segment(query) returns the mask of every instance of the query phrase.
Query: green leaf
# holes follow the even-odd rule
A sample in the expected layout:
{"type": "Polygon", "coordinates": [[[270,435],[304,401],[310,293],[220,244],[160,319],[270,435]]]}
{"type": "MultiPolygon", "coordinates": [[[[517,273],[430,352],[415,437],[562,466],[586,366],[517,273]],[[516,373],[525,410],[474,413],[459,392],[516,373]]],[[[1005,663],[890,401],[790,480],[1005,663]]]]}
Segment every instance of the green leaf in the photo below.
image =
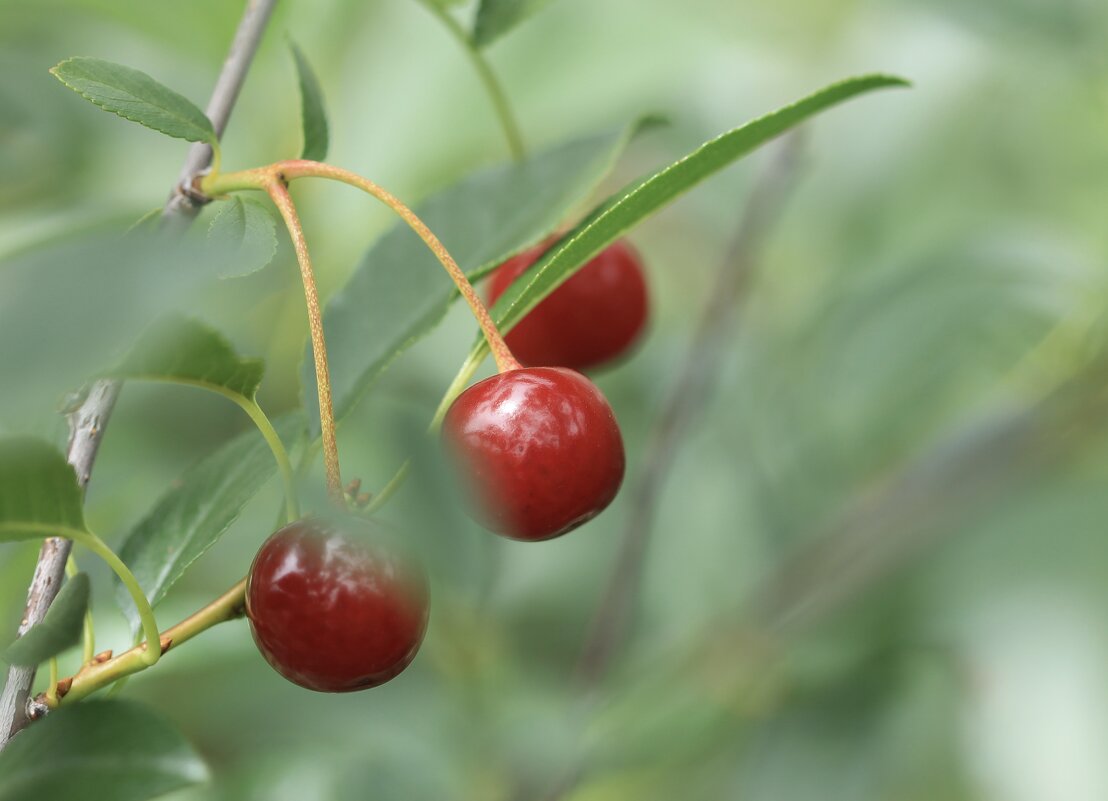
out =
{"type": "Polygon", "coordinates": [[[144,801],[209,779],[207,768],[197,754],[173,725],[146,707],[133,702],[113,700],[92,700],[61,708],[17,735],[0,754],[0,801],[26,801],[33,798],[54,801],[144,801]]]}
{"type": "Polygon", "coordinates": [[[550,2],[550,0],[481,0],[475,19],[473,38],[476,45],[483,48],[487,46],[550,2]]]}
{"type": "Polygon", "coordinates": [[[240,357],[220,334],[197,321],[176,315],[171,315],[155,323],[138,339],[138,343],[119,365],[106,372],[107,377],[169,382],[195,385],[218,392],[253,399],[262,379],[264,364],[261,359],[240,357]]]}
{"type": "Polygon", "coordinates": [[[87,574],[82,572],[75,575],[64,584],[41,622],[32,627],[4,651],[3,659],[11,664],[33,667],[79,643],[83,629],[84,617],[88,607],[90,591],[90,583],[87,574]]]}
{"type": "Polygon", "coordinates": [[[221,202],[219,209],[209,226],[207,237],[209,254],[219,276],[225,278],[241,277],[261,270],[271,262],[277,250],[276,222],[267,206],[257,200],[236,194],[221,202]]]}
{"type": "MultiPolygon", "coordinates": [[[[508,257],[551,233],[574,205],[585,199],[608,171],[633,134],[647,123],[574,140],[517,163],[508,163],[477,172],[419,204],[415,209],[472,279],[484,275],[508,257]]],[[[348,413],[365,390],[405,349],[429,332],[445,315],[457,293],[445,272],[423,243],[404,223],[399,223],[372,246],[345,287],[328,302],[324,316],[336,413],[340,417],[348,413]]],[[[305,407],[313,435],[319,435],[315,379],[309,349],[302,373],[305,407]]]]}
{"type": "MultiPolygon", "coordinates": [[[[871,75],[846,80],[829,86],[795,103],[720,135],[674,163],[631,184],[613,195],[573,229],[567,233],[505,291],[490,312],[502,331],[508,331],[527,313],[592,257],[635,225],[704,180],[764,143],[785,132],[819,112],[857,95],[880,88],[909,85],[903,79],[881,75],[871,75]]],[[[487,345],[483,339],[474,345],[469,358],[477,362],[486,351],[487,345]]]]}
{"type": "Polygon", "coordinates": [[[85,530],[82,506],[82,495],[73,469],[59,452],[43,441],[26,437],[0,438],[0,542],[24,539],[36,539],[60,533],[52,528],[85,530]]]}
{"type": "Polygon", "coordinates": [[[329,135],[327,117],[323,101],[323,93],[316,75],[300,48],[290,39],[289,44],[297,69],[301,101],[301,116],[303,139],[301,159],[320,161],[326,159],[329,143],[329,135]]]}
{"type": "Polygon", "coordinates": [[[212,124],[202,111],[190,101],[140,71],[96,58],[76,57],[61,62],[49,71],[59,80],[94,104],[115,114],[176,138],[218,145],[217,138],[212,124]]]}
{"type": "MultiPolygon", "coordinates": [[[[150,511],[129,533],[120,550],[120,557],[132,571],[152,605],[156,605],[193,563],[218,541],[275,471],[274,459],[263,437],[254,428],[244,432],[189,468],[159,500],[150,511]]],[[[275,427],[284,441],[303,430],[303,419],[297,414],[278,420],[275,427]]],[[[139,623],[131,598],[122,585],[117,582],[117,600],[137,632],[139,623]]]]}

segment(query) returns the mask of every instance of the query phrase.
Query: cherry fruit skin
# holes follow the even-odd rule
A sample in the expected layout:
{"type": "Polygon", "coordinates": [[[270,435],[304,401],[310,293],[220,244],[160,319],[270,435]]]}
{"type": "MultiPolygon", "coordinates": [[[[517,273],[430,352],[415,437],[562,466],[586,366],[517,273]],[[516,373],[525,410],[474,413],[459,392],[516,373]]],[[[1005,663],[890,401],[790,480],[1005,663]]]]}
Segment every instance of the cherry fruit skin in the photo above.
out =
{"type": "MultiPolygon", "coordinates": [[[[611,361],[625,354],[642,335],[648,316],[648,295],[641,257],[626,240],[618,240],[598,254],[530,311],[505,337],[516,358],[525,366],[560,366],[578,370],[586,370],[611,361]]],[[[494,272],[489,285],[489,300],[491,304],[543,254],[549,245],[545,243],[507,260],[494,272]]]]}
{"type": "Polygon", "coordinates": [[[514,369],[480,381],[458,396],[446,414],[443,425],[444,443],[474,496],[475,517],[490,530],[514,539],[530,541],[547,540],[564,534],[599,514],[614,498],[624,477],[625,461],[622,439],[613,411],[599,389],[582,374],[559,366],[514,369]]]}
{"type": "Polygon", "coordinates": [[[423,573],[384,548],[371,547],[345,536],[330,524],[304,518],[286,526],[269,537],[258,552],[249,571],[246,595],[246,611],[256,645],[269,664],[288,680],[303,687],[322,692],[347,692],[378,686],[399,674],[413,660],[422,640],[428,620],[428,591],[423,573]]]}

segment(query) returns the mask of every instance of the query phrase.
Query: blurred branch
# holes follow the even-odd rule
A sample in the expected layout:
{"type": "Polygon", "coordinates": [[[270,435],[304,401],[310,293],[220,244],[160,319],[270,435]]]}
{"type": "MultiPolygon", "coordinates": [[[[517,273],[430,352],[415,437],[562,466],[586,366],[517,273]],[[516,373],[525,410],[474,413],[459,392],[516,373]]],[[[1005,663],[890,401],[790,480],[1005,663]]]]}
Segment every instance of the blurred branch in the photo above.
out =
{"type": "MultiPolygon", "coordinates": [[[[713,751],[725,756],[747,729],[734,730],[735,719],[764,716],[788,697],[787,676],[782,673],[783,657],[793,640],[881,588],[890,588],[900,575],[966,527],[991,504],[1001,504],[1028,485],[1081,458],[1087,449],[1103,443],[1108,430],[1108,392],[1102,379],[1108,369],[1108,351],[1103,350],[1053,390],[992,407],[988,413],[956,429],[882,481],[865,490],[783,560],[739,611],[731,610],[706,626],[696,648],[683,652],[645,678],[633,677],[606,700],[607,722],[596,743],[619,740],[619,759],[626,759],[632,721],[642,729],[641,709],[651,708],[648,737],[639,732],[639,759],[677,771],[690,769],[690,759],[700,765],[713,751]],[[640,750],[649,738],[649,754],[640,750]]],[[[585,760],[570,767],[549,799],[563,798],[606,758],[588,750],[585,760]]]]}
{"type": "MultiPolygon", "coordinates": [[[[248,0],[246,7],[206,110],[218,136],[222,135],[276,0],[248,0]]],[[[73,466],[82,489],[88,484],[93,464],[121,386],[119,381],[98,381],[93,384],[79,407],[68,415],[70,434],[66,459],[73,466]]],[[[66,562],[72,547],[72,540],[53,536],[43,542],[28,592],[26,609],[17,631],[19,637],[42,620],[60,588],[66,562]]],[[[192,144],[185,161],[178,182],[165,206],[163,219],[176,225],[186,226],[199,212],[203,200],[190,190],[194,178],[209,167],[212,155],[210,145],[192,144]]],[[[26,706],[35,675],[34,668],[11,666],[0,700],[0,750],[26,723],[26,706]]]]}
{"type": "Polygon", "coordinates": [[[738,307],[753,272],[756,259],[770,230],[780,215],[788,195],[796,181],[802,143],[798,133],[785,137],[770,165],[752,191],[737,232],[725,259],[720,264],[711,294],[685,358],[662,411],[648,437],[641,460],[642,468],[628,492],[629,517],[623,530],[619,551],[601,602],[594,617],[578,663],[577,680],[585,688],[593,687],[602,679],[630,628],[641,582],[643,566],[661,490],[691,423],[701,414],[713,388],[723,355],[729,350],[738,307]]]}
{"type": "Polygon", "coordinates": [[[889,580],[923,554],[934,549],[991,500],[1075,456],[1104,433],[1108,398],[1096,382],[1106,366],[1101,357],[1041,401],[1000,411],[965,426],[887,480],[860,495],[829,524],[811,536],[773,572],[748,604],[750,620],[759,630],[782,636],[824,620],[875,587],[889,580]]]}

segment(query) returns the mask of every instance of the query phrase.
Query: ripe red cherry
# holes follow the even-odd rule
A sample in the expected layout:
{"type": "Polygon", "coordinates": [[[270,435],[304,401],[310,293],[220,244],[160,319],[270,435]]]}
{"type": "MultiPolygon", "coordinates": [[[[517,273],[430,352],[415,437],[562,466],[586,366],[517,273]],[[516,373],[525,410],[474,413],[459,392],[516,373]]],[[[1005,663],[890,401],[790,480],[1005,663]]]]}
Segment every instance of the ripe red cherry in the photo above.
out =
{"type": "MultiPolygon", "coordinates": [[[[550,294],[507,333],[505,339],[518,360],[526,366],[560,366],[583,371],[622,356],[637,340],[644,328],[648,313],[647,291],[640,255],[626,240],[619,240],[606,248],[550,294]]],[[[489,288],[489,302],[494,303],[506,289],[543,254],[549,245],[545,243],[505,261],[493,274],[489,288]]]]}
{"type": "Polygon", "coordinates": [[[245,607],[255,642],[268,663],[287,679],[306,688],[323,692],[346,692],[377,686],[396,676],[412,661],[422,641],[428,617],[428,594],[424,575],[386,550],[349,539],[329,524],[304,518],[286,526],[270,536],[258,552],[249,571],[245,607]]]}
{"type": "Polygon", "coordinates": [[[447,411],[443,426],[444,442],[475,496],[476,517],[488,529],[515,539],[533,541],[549,539],[568,532],[597,515],[612,501],[622,481],[625,464],[622,437],[611,407],[597,387],[580,373],[555,366],[511,370],[481,381],[463,392],[447,411]]]}

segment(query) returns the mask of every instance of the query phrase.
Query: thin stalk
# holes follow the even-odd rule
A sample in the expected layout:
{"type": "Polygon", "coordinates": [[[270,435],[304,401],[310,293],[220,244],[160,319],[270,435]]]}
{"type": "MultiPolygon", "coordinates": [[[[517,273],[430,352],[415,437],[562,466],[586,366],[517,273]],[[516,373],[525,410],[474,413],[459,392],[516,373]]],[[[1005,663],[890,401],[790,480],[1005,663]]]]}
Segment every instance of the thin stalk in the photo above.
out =
{"type": "MultiPolygon", "coordinates": [[[[266,191],[280,211],[292,238],[304,280],[317,378],[322,437],[329,492],[341,504],[345,504],[339,470],[332,395],[321,314],[309,253],[295,207],[288,193],[287,183],[298,178],[313,177],[332,180],[352,186],[369,194],[390,208],[417,234],[442,265],[469,306],[480,327],[500,373],[520,368],[482,301],[463,271],[438,238],[410,208],[389,192],[373,182],[347,170],[319,162],[304,160],[289,160],[263,167],[222,175],[209,175],[200,182],[200,190],[213,197],[224,196],[234,191],[255,190],[266,191]]],[[[436,430],[453,400],[462,390],[477,368],[477,362],[468,359],[443,398],[431,424],[431,431],[436,430]]],[[[406,463],[371,502],[368,511],[376,510],[402,485],[407,473],[406,463]]]]}
{"type": "MultiPolygon", "coordinates": [[[[87,664],[91,662],[95,655],[95,637],[93,625],[93,621],[90,609],[86,609],[83,626],[83,633],[82,664],[87,664]]],[[[75,561],[71,555],[67,560],[66,567],[66,573],[68,578],[73,578],[79,572],[75,561]]]]}
{"type": "Polygon", "coordinates": [[[105,561],[116,574],[133,599],[140,617],[146,642],[138,648],[147,650],[144,657],[149,665],[155,664],[160,656],[160,648],[153,647],[147,648],[147,644],[158,644],[160,639],[155,617],[149,602],[137,580],[128,568],[98,536],[87,530],[41,523],[9,523],[0,525],[0,534],[5,530],[15,531],[21,534],[34,533],[46,536],[61,536],[81,544],[105,561]]]}
{"type": "Polygon", "coordinates": [[[346,508],[339,462],[332,393],[321,309],[309,252],[297,211],[285,183],[274,175],[263,186],[281,214],[292,240],[301,272],[309,321],[316,378],[325,468],[329,495],[337,505],[346,508]]]}
{"type": "MultiPolygon", "coordinates": [[[[145,669],[149,665],[145,659],[145,645],[139,645],[114,658],[85,666],[69,680],[68,690],[52,703],[49,697],[41,696],[40,699],[49,709],[81,699],[105,686],[145,669]]],[[[163,650],[167,652],[217,624],[238,618],[244,613],[246,582],[245,577],[217,599],[185,620],[166,630],[161,638],[163,650]]]]}
{"type": "Polygon", "coordinates": [[[49,670],[48,687],[45,693],[46,699],[53,699],[56,703],[58,696],[59,670],[57,657],[51,657],[48,662],[49,670]]]}
{"type": "MultiPolygon", "coordinates": [[[[299,178],[313,177],[337,181],[357,188],[374,197],[387,206],[415,232],[441,263],[469,306],[482,331],[500,371],[504,372],[520,368],[519,362],[514,358],[483,303],[462,270],[441,242],[412,210],[389,192],[373,182],[347,170],[320,162],[305,160],[288,160],[264,167],[218,176],[207,176],[200,183],[200,190],[213,197],[243,190],[263,190],[269,192],[275,203],[281,198],[279,206],[284,216],[287,208],[295,221],[295,210],[288,195],[286,183],[299,178]]],[[[306,245],[297,247],[298,258],[307,255],[306,245]]],[[[322,341],[322,324],[318,331],[322,341]]],[[[329,381],[326,389],[330,397],[329,381]]]]}
{"type": "Polygon", "coordinates": [[[292,522],[300,517],[299,502],[293,470],[288,454],[278,434],[260,406],[254,401],[246,401],[239,395],[236,400],[241,408],[248,414],[270,447],[280,472],[285,491],[285,502],[287,522],[292,522]]]}
{"type": "Polygon", "coordinates": [[[511,109],[506,93],[481,50],[477,48],[461,24],[439,3],[431,1],[423,3],[432,14],[438,18],[462,48],[481,81],[492,104],[505,137],[513,160],[521,162],[526,154],[520,129],[511,109]]]}
{"type": "Polygon", "coordinates": [[[207,383],[203,381],[175,378],[168,380],[161,376],[140,374],[126,376],[132,380],[145,380],[178,384],[195,387],[213,392],[235,403],[248,415],[267,443],[275,460],[284,485],[286,512],[289,521],[299,518],[299,506],[295,480],[289,456],[280,438],[268,417],[255,400],[216,384],[207,383]]]}
{"type": "MultiPolygon", "coordinates": [[[[432,435],[438,431],[446,414],[453,402],[469,383],[482,360],[468,357],[445,392],[428,427],[428,434],[432,435]]],[[[403,485],[409,473],[411,460],[407,458],[385,486],[374,496],[364,511],[368,514],[373,513],[383,506],[403,485]]]]}
{"type": "Polygon", "coordinates": [[[520,367],[491,318],[487,309],[465,274],[440,241],[414,212],[393,195],[373,182],[347,170],[318,162],[300,160],[285,162],[279,165],[280,173],[288,180],[304,177],[314,177],[332,180],[355,187],[374,197],[394,211],[424,242],[440,262],[455,284],[480,326],[500,371],[505,372],[520,367]]]}
{"type": "Polygon", "coordinates": [[[411,458],[405,460],[387,484],[371,498],[370,502],[364,510],[365,514],[371,514],[381,508],[403,485],[410,471],[411,458]]]}
{"type": "Polygon", "coordinates": [[[141,622],[144,635],[146,641],[138,647],[142,652],[142,660],[146,666],[151,666],[159,660],[162,650],[159,632],[154,613],[145,594],[134,575],[116,555],[98,536],[88,531],[73,530],[69,534],[70,538],[86,547],[107,563],[119,578],[135,603],[141,622]]]}

